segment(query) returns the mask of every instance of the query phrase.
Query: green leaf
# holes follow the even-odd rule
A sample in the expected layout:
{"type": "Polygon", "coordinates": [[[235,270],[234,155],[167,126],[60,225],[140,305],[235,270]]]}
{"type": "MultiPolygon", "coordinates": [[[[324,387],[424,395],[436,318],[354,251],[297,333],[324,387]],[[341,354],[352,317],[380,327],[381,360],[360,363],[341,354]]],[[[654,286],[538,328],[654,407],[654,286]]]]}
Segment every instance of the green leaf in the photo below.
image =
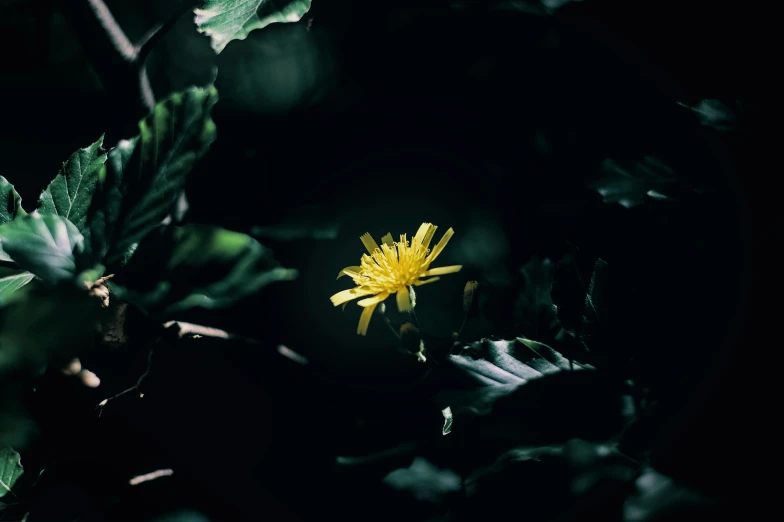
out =
{"type": "Polygon", "coordinates": [[[8,182],[4,177],[0,176],[0,225],[4,224],[18,217],[26,214],[21,205],[22,198],[15,190],[13,185],[8,182]]]}
{"type": "Polygon", "coordinates": [[[210,36],[213,49],[219,54],[231,40],[244,40],[252,30],[263,28],[274,23],[298,22],[308,12],[311,6],[311,0],[284,0],[282,7],[277,6],[278,2],[274,2],[270,0],[206,0],[200,9],[195,9],[195,22],[199,31],[210,36]]]}
{"type": "Polygon", "coordinates": [[[84,227],[88,212],[97,183],[102,172],[107,155],[103,149],[103,135],[95,143],[72,154],[63,166],[60,172],[42,193],[39,199],[38,206],[39,213],[43,215],[52,214],[68,219],[81,231],[84,227]]]}
{"type": "Polygon", "coordinates": [[[171,211],[182,191],[188,174],[196,161],[205,154],[216,135],[215,126],[209,114],[217,99],[217,92],[214,87],[190,89],[176,93],[156,105],[153,113],[139,123],[140,134],[132,139],[120,141],[108,154],[105,179],[101,182],[89,214],[86,232],[92,263],[102,262],[108,266],[128,258],[136,244],[161,223],[171,211]]]}
{"type": "Polygon", "coordinates": [[[34,275],[28,271],[19,269],[4,267],[0,267],[0,306],[6,303],[11,294],[12,294],[31,281],[34,277],[34,275]]]}
{"type": "Polygon", "coordinates": [[[63,364],[91,348],[95,335],[96,327],[102,308],[99,300],[91,296],[84,288],[70,283],[59,285],[29,285],[20,290],[4,308],[0,320],[0,376],[26,368],[38,371],[54,358],[63,364]]]}
{"type": "Polygon", "coordinates": [[[523,384],[529,380],[564,371],[593,369],[592,366],[571,361],[547,345],[522,337],[511,341],[483,339],[465,347],[458,353],[449,356],[449,361],[464,371],[477,383],[491,386],[523,384]]]}
{"type": "Polygon", "coordinates": [[[166,318],[195,307],[211,309],[228,307],[241,298],[252,294],[270,283],[295,279],[298,271],[280,267],[272,256],[272,252],[247,235],[212,226],[188,225],[180,227],[162,227],[140,244],[137,252],[125,267],[122,279],[109,284],[113,293],[120,299],[134,303],[153,315],[166,318]]]}
{"type": "Polygon", "coordinates": [[[76,270],[75,254],[80,254],[83,250],[83,236],[75,226],[68,220],[55,215],[42,216],[36,212],[16,219],[0,227],[0,246],[16,264],[23,269],[28,270],[46,282],[52,283],[74,277],[76,270]]]}
{"type": "Polygon", "coordinates": [[[8,446],[0,448],[0,498],[4,497],[8,494],[13,494],[12,489],[14,485],[24,472],[20,459],[20,454],[8,446]]]}

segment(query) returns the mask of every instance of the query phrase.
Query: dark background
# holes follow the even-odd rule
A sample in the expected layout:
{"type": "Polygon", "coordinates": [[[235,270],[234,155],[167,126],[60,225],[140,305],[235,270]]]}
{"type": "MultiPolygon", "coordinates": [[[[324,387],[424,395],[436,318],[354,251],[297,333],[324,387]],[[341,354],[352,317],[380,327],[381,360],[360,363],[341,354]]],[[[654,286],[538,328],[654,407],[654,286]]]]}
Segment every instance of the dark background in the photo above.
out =
{"type": "MultiPolygon", "coordinates": [[[[748,366],[740,317],[748,314],[753,145],[760,131],[754,43],[749,15],[728,4],[590,1],[568,4],[554,17],[485,9],[482,2],[464,2],[464,10],[433,2],[315,2],[304,24],[274,25],[230,45],[217,58],[185,16],[154,52],[148,65],[156,95],[211,80],[215,65],[221,101],[213,111],[219,138],[190,178],[188,219],[257,234],[285,266],[301,270],[298,281],[275,285],[229,310],[185,317],[265,341],[260,346],[195,339],[157,355],[142,400],[130,395],[116,401],[97,419],[92,405],[133,383],[145,368],[147,350],[137,343],[85,363],[103,379],[102,387],[90,391],[52,377],[39,388],[36,405],[42,436],[23,454],[26,471],[47,467],[35,521],[88,511],[82,520],[140,520],[175,507],[197,508],[215,520],[254,519],[267,511],[280,520],[322,517],[377,518],[391,500],[376,491],[377,481],[348,479],[334,469],[334,456],[380,450],[420,433],[433,414],[415,394],[421,367],[394,349],[377,323],[365,339],[355,336],[358,307],[333,308],[327,298],[349,284],[333,277],[361,254],[360,234],[413,233],[423,220],[457,232],[439,262],[466,264],[463,271],[419,292],[418,315],[428,329],[445,336],[459,326],[462,284],[475,277],[486,291],[487,333],[518,334],[513,304],[521,267],[533,254],[556,261],[577,245],[576,268],[587,279],[597,256],[607,260],[617,287],[612,349],[632,351],[651,383],[664,383],[662,421],[652,428],[653,462],[661,470],[710,495],[735,501],[752,479],[727,452],[749,437],[743,420],[746,407],[736,380],[739,366],[748,366]],[[629,209],[607,203],[587,185],[607,157],[631,166],[646,156],[660,157],[686,185],[704,189],[707,195],[629,209]],[[718,98],[737,110],[736,130],[724,134],[707,128],[676,101],[696,105],[703,98],[718,98]],[[297,219],[339,226],[333,239],[274,240],[258,230],[297,219]],[[128,477],[169,466],[176,474],[132,489],[128,477]],[[280,342],[307,357],[311,364],[302,368],[273,351],[280,342]]],[[[6,103],[0,137],[1,174],[15,184],[29,207],[66,157],[106,132],[108,145],[120,138],[130,109],[117,105],[93,73],[74,33],[52,4],[18,2],[0,22],[5,56],[2,95],[6,103]]],[[[164,2],[108,2],[132,39],[174,8],[164,2]]]]}

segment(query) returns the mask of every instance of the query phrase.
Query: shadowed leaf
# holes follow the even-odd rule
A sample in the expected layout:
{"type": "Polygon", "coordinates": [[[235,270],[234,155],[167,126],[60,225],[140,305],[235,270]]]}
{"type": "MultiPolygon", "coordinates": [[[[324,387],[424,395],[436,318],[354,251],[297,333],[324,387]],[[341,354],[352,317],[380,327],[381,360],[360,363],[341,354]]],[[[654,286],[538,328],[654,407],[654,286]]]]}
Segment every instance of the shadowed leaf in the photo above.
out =
{"type": "Polygon", "coordinates": [[[181,194],[187,176],[196,160],[205,154],[216,135],[215,126],[209,114],[217,99],[217,92],[213,87],[205,88],[193,88],[172,94],[169,98],[157,104],[152,114],[139,123],[140,134],[129,140],[123,140],[108,153],[105,177],[101,183],[91,208],[85,233],[93,262],[102,262],[107,266],[127,260],[138,242],[159,225],[172,210],[181,194]]]}
{"type": "Polygon", "coordinates": [[[673,188],[679,184],[672,170],[657,158],[646,156],[642,161],[638,162],[630,169],[620,165],[612,159],[605,160],[602,164],[599,177],[589,182],[588,186],[594,189],[603,197],[603,201],[609,203],[617,203],[628,209],[641,204],[648,198],[656,200],[669,199],[668,195],[673,188]]]}
{"type": "Polygon", "coordinates": [[[114,293],[120,298],[136,304],[156,316],[168,318],[194,307],[213,309],[226,307],[273,282],[291,280],[297,276],[296,270],[282,268],[274,259],[271,251],[247,235],[212,226],[189,225],[181,227],[164,227],[141,243],[135,255],[127,265],[122,279],[111,285],[114,293]]]}

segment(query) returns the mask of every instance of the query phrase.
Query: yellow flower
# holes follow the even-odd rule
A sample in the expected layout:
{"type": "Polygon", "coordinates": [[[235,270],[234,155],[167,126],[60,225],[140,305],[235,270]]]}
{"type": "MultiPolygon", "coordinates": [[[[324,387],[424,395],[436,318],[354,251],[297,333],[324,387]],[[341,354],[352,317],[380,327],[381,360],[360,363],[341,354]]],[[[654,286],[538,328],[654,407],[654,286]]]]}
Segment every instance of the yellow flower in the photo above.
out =
{"type": "Polygon", "coordinates": [[[440,277],[433,277],[424,280],[420,278],[459,272],[463,266],[457,265],[435,268],[430,268],[431,263],[439,256],[455,231],[450,227],[432,250],[428,249],[437,227],[429,223],[423,223],[410,243],[406,239],[406,234],[401,234],[399,242],[394,242],[391,233],[383,236],[381,248],[367,232],[360,238],[370,254],[363,254],[360,266],[349,266],[340,271],[338,278],[347,274],[357,286],[337,293],[330,298],[334,306],[338,306],[356,298],[370,295],[374,296],[359,301],[358,305],[364,308],[361,315],[357,333],[361,335],[366,335],[370,319],[377,305],[396,292],[398,311],[411,311],[412,306],[409,294],[409,287],[417,286],[436,281],[440,277]]]}

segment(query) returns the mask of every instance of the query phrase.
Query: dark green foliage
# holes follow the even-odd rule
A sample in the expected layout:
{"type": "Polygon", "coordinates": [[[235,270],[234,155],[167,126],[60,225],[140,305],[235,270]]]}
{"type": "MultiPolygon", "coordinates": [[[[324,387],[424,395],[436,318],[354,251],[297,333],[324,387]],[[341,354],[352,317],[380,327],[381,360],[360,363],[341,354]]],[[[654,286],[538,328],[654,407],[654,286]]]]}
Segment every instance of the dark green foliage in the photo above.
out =
{"type": "Polygon", "coordinates": [[[136,305],[152,315],[162,319],[175,318],[191,308],[198,307],[209,309],[226,308],[241,298],[254,294],[269,283],[291,280],[297,276],[297,271],[280,267],[273,257],[271,251],[247,235],[211,226],[188,225],[181,227],[161,227],[142,241],[134,255],[124,268],[122,277],[111,285],[112,293],[122,300],[136,305]]]}
{"type": "Polygon", "coordinates": [[[139,123],[140,136],[120,142],[109,154],[106,164],[106,173],[91,207],[87,225],[90,251],[95,262],[103,261],[108,266],[124,262],[131,254],[137,243],[162,222],[169,213],[184,187],[187,175],[197,160],[205,154],[216,135],[215,126],[209,114],[217,99],[217,90],[210,88],[193,88],[181,93],[176,93],[158,104],[152,114],[139,123]]]}

